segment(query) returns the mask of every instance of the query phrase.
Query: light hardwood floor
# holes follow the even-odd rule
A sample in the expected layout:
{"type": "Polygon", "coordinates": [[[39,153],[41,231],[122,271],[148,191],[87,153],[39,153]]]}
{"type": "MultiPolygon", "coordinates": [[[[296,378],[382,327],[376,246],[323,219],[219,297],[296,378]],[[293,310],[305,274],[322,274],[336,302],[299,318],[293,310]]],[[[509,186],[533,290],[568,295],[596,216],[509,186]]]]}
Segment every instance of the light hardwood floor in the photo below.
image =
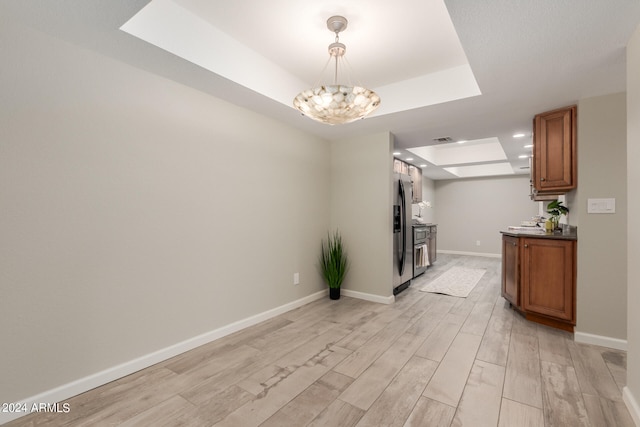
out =
{"type": "Polygon", "coordinates": [[[398,296],[395,304],[385,305],[344,297],[338,301],[322,299],[68,400],[71,411],[67,414],[33,414],[12,422],[8,426],[58,425],[63,426],[311,426],[488,426],[515,427],[538,426],[634,426],[620,395],[626,379],[626,352],[575,343],[571,334],[528,322],[510,308],[500,294],[500,259],[442,254],[435,265],[398,296]],[[488,270],[467,299],[417,291],[421,283],[434,279],[455,264],[488,270]]]}

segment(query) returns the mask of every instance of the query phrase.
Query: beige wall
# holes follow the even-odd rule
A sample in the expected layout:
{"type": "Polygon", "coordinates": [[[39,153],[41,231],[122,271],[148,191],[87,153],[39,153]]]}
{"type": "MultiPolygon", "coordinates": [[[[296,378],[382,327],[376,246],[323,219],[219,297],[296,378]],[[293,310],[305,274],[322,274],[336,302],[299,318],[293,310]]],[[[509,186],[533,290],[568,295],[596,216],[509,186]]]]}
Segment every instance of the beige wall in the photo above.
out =
{"type": "Polygon", "coordinates": [[[578,226],[577,318],[576,332],[626,340],[627,261],[626,257],[627,233],[626,118],[626,93],[620,93],[580,100],[578,107],[578,184],[570,216],[572,221],[577,220],[578,226]],[[616,214],[587,214],[587,202],[588,198],[616,198],[616,214]]]}
{"type": "MultiPolygon", "coordinates": [[[[0,402],[15,402],[325,289],[317,270],[318,247],[330,224],[330,147],[329,143],[181,85],[13,24],[0,26],[0,48],[2,58],[0,116],[0,298],[2,349],[0,353],[0,402]],[[293,286],[294,272],[300,272],[301,285],[293,286]]],[[[358,205],[359,212],[366,213],[372,206],[358,205]]]]}
{"type": "Polygon", "coordinates": [[[331,228],[340,230],[348,250],[351,266],[343,285],[345,289],[364,293],[384,298],[392,296],[392,208],[391,204],[392,182],[392,160],[393,138],[388,132],[374,135],[345,139],[333,142],[331,146],[331,228]]]}
{"type": "Polygon", "coordinates": [[[628,330],[627,388],[625,390],[625,400],[635,416],[636,425],[640,425],[640,272],[640,226],[638,220],[640,216],[640,199],[637,194],[640,183],[640,120],[640,26],[638,26],[627,47],[627,161],[628,193],[628,279],[627,294],[628,314],[627,324],[628,330]]]}
{"type": "Polygon", "coordinates": [[[515,176],[436,181],[435,192],[437,202],[434,206],[435,220],[438,224],[438,250],[500,255],[501,251],[501,236],[500,231],[505,229],[510,225],[519,225],[521,220],[527,220],[538,213],[538,203],[532,202],[529,197],[529,175],[519,175],[515,176]],[[479,239],[480,245],[476,244],[479,239]]]}

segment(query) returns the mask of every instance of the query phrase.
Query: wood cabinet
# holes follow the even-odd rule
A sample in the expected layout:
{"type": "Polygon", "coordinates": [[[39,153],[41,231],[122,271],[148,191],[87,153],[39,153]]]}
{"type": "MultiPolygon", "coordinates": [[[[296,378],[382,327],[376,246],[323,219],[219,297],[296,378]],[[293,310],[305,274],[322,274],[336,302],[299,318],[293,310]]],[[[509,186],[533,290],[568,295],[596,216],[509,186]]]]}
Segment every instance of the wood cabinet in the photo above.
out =
{"type": "Polygon", "coordinates": [[[417,203],[422,201],[422,173],[421,169],[415,166],[409,164],[403,161],[398,159],[394,159],[393,167],[394,173],[399,173],[409,175],[411,178],[412,183],[413,195],[412,203],[417,203]]]}
{"type": "Polygon", "coordinates": [[[413,203],[418,203],[422,201],[422,174],[421,169],[412,165],[409,165],[409,174],[412,180],[413,194],[413,203]]]}
{"type": "Polygon", "coordinates": [[[535,115],[533,129],[533,166],[531,170],[534,194],[564,194],[577,186],[577,106],[572,106],[535,115]]]}
{"type": "Polygon", "coordinates": [[[402,161],[398,159],[394,159],[393,167],[394,173],[399,173],[408,175],[409,173],[409,164],[402,161]]]}
{"type": "Polygon", "coordinates": [[[535,237],[518,237],[503,235],[502,296],[509,301],[511,305],[523,313],[527,319],[540,323],[572,332],[576,322],[576,240],[535,237]]]}

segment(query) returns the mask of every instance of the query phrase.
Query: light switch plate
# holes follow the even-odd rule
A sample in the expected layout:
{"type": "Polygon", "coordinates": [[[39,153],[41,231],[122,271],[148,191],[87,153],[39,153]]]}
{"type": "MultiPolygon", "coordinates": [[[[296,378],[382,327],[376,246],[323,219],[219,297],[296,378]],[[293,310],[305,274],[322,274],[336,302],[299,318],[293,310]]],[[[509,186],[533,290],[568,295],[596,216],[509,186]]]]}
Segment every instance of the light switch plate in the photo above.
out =
{"type": "Polygon", "coordinates": [[[615,213],[615,198],[589,198],[588,201],[587,212],[595,214],[611,214],[615,213]]]}

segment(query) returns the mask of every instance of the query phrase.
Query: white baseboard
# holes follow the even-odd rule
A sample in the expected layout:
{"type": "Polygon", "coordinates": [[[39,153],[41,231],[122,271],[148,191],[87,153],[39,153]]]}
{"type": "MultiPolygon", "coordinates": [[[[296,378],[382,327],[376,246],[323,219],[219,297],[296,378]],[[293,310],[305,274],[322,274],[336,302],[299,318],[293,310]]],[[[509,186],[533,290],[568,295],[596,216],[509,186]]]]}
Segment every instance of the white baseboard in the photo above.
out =
{"type": "Polygon", "coordinates": [[[627,385],[623,389],[623,400],[636,426],[640,427],[640,405],[638,401],[632,394],[627,385]]]}
{"type": "MultiPolygon", "coordinates": [[[[170,346],[102,371],[52,389],[31,397],[14,402],[24,404],[27,409],[32,408],[34,404],[47,403],[53,404],[67,399],[160,362],[248,327],[259,323],[324,297],[328,294],[328,288],[305,297],[241,320],[170,346]]],[[[0,412],[0,425],[29,414],[24,412],[16,412],[6,413],[0,412]]]]}
{"type": "Polygon", "coordinates": [[[581,332],[576,331],[574,334],[574,341],[576,342],[601,346],[625,351],[627,351],[627,340],[620,339],[597,335],[581,332]]]}
{"type": "Polygon", "coordinates": [[[493,258],[501,258],[502,256],[501,254],[489,253],[468,252],[462,251],[442,250],[438,250],[437,253],[447,254],[466,255],[473,256],[477,256],[493,258]]]}
{"type": "Polygon", "coordinates": [[[387,297],[355,291],[343,288],[341,288],[341,295],[369,301],[384,304],[391,304],[395,302],[395,296],[392,295],[387,297]]]}

